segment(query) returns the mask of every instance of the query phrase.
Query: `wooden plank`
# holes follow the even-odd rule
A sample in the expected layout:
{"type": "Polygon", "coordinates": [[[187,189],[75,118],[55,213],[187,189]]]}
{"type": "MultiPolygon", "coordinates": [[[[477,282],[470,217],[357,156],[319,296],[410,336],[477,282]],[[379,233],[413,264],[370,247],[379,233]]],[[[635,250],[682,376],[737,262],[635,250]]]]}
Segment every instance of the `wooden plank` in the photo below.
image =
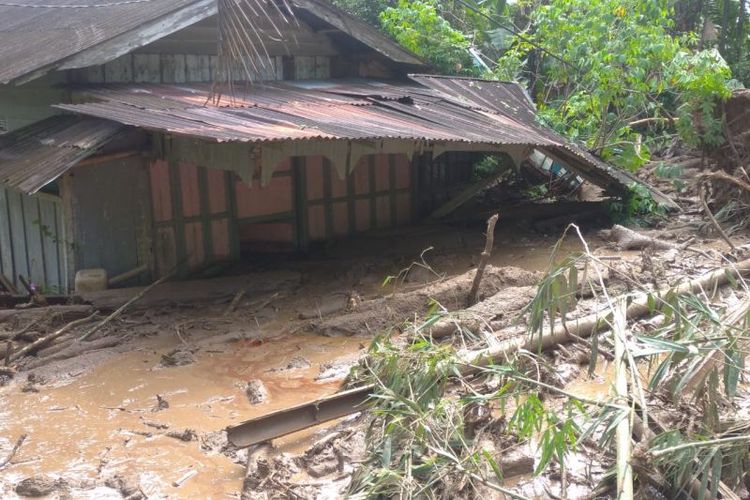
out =
{"type": "Polygon", "coordinates": [[[42,231],[40,227],[40,219],[39,200],[33,197],[22,195],[21,197],[24,213],[24,230],[26,234],[27,258],[29,265],[29,276],[26,276],[33,282],[39,285],[46,285],[46,275],[44,253],[44,248],[42,242],[42,231]]]}
{"type": "Polygon", "coordinates": [[[58,252],[58,242],[60,238],[57,225],[55,203],[52,199],[39,199],[40,225],[45,273],[45,283],[55,294],[66,293],[62,288],[63,284],[60,262],[60,256],[58,252]]]}
{"type": "Polygon", "coordinates": [[[16,279],[14,270],[13,259],[13,250],[11,238],[10,223],[10,216],[8,208],[8,202],[7,189],[0,186],[0,273],[7,277],[13,284],[16,279]]]}
{"type": "Polygon", "coordinates": [[[186,60],[186,78],[188,82],[207,82],[211,81],[210,56],[208,55],[200,55],[188,54],[185,56],[186,60]]]}
{"type": "Polygon", "coordinates": [[[389,182],[389,193],[390,215],[390,223],[391,227],[396,227],[398,223],[397,212],[397,208],[396,187],[397,189],[396,155],[390,153],[388,156],[389,182]]]}
{"type": "Polygon", "coordinates": [[[294,79],[299,80],[316,79],[316,60],[314,56],[304,56],[294,55],[294,79]]]}
{"type": "Polygon", "coordinates": [[[161,68],[162,72],[161,77],[163,83],[184,83],[186,80],[186,59],[184,54],[161,54],[161,68]]]}
{"type": "Polygon", "coordinates": [[[104,66],[104,74],[105,82],[110,83],[128,83],[133,81],[133,62],[131,54],[126,54],[107,63],[104,66]]]}
{"type": "Polygon", "coordinates": [[[296,212],[297,240],[298,246],[303,252],[308,250],[310,241],[309,228],[306,181],[305,157],[296,156],[292,158],[292,169],[294,177],[295,203],[294,211],[296,212]]]}
{"type": "MultiPolygon", "coordinates": [[[[216,0],[199,0],[169,14],[142,24],[135,29],[123,33],[95,46],[80,52],[60,62],[57,62],[50,66],[65,69],[81,68],[104,63],[109,60],[130,52],[136,47],[141,47],[216,14],[218,9],[216,0]]],[[[40,72],[46,72],[51,68],[45,68],[40,72]]],[[[27,76],[31,78],[36,76],[27,76]]]]}
{"type": "Polygon", "coordinates": [[[330,57],[326,56],[315,56],[315,79],[330,79],[330,57]]]}
{"type": "Polygon", "coordinates": [[[323,180],[325,216],[325,235],[326,239],[332,239],[334,235],[334,217],[332,195],[332,168],[330,160],[324,156],[323,159],[323,180]]]}
{"type": "Polygon", "coordinates": [[[160,54],[133,54],[133,81],[140,83],[161,83],[161,71],[160,54]]]}
{"type": "Polygon", "coordinates": [[[183,277],[187,274],[186,259],[186,252],[185,225],[182,206],[182,195],[180,187],[181,183],[180,173],[180,167],[174,160],[170,160],[169,164],[170,168],[170,183],[172,195],[172,209],[174,224],[174,244],[176,259],[179,267],[177,273],[183,277]]]}
{"type": "Polygon", "coordinates": [[[56,232],[58,239],[56,243],[56,249],[60,275],[60,279],[61,293],[66,294],[70,291],[70,282],[71,284],[69,263],[73,252],[73,245],[68,240],[68,227],[65,216],[64,199],[61,198],[60,202],[54,205],[54,212],[56,232]]]}
{"type": "Polygon", "coordinates": [[[374,229],[378,227],[378,223],[377,202],[375,194],[377,191],[377,174],[376,170],[377,166],[376,163],[377,155],[368,155],[368,167],[369,183],[370,205],[370,229],[374,229]]]}
{"type": "Polygon", "coordinates": [[[21,194],[15,191],[7,190],[10,229],[11,245],[13,250],[14,262],[14,271],[15,275],[13,280],[18,287],[18,274],[29,277],[29,264],[27,258],[27,251],[23,205],[21,199],[21,194]]]}

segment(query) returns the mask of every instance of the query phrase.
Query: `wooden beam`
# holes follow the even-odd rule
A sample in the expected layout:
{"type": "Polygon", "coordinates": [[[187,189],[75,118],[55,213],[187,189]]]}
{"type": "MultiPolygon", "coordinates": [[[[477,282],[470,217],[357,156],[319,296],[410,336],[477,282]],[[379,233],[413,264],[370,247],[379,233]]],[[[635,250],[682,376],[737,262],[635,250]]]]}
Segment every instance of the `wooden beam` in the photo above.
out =
{"type": "Polygon", "coordinates": [[[112,153],[94,156],[89,157],[78,162],[76,166],[82,166],[91,165],[128,158],[134,156],[139,155],[141,151],[133,150],[117,152],[112,153]]]}

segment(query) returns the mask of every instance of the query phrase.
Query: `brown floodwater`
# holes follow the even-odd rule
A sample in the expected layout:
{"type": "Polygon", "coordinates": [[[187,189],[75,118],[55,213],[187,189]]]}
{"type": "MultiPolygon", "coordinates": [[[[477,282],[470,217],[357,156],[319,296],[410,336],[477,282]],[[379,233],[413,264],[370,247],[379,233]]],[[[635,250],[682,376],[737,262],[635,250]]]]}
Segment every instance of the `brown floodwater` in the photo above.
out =
{"type": "MultiPolygon", "coordinates": [[[[40,387],[40,393],[22,393],[16,385],[0,390],[0,436],[3,450],[8,449],[20,434],[26,433],[29,437],[10,466],[0,472],[0,496],[7,498],[13,484],[28,476],[41,473],[62,477],[72,482],[97,479],[100,468],[103,477],[115,472],[136,476],[145,494],[175,498],[223,498],[238,494],[245,469],[219,453],[208,454],[200,450],[200,441],[182,442],[144,424],[144,420],[169,425],[169,430],[194,429],[199,436],[265,413],[333,393],[338,389],[341,382],[314,381],[321,363],[348,357],[354,359],[362,346],[362,339],[302,335],[275,339],[266,342],[240,341],[211,346],[197,353],[195,364],[167,368],[159,366],[161,355],[175,346],[173,339],[156,339],[141,343],[136,350],[115,356],[88,372],[63,385],[55,385],[53,381],[40,387]],[[270,394],[270,402],[252,406],[244,394],[245,382],[256,378],[262,380],[270,394]],[[310,368],[274,371],[268,369],[286,366],[294,356],[302,356],[311,362],[310,368]],[[171,484],[193,468],[198,473],[178,488],[171,484]],[[154,413],[157,393],[168,401],[170,407],[154,413]]],[[[314,433],[309,430],[283,439],[282,444],[303,446],[314,433]]]]}

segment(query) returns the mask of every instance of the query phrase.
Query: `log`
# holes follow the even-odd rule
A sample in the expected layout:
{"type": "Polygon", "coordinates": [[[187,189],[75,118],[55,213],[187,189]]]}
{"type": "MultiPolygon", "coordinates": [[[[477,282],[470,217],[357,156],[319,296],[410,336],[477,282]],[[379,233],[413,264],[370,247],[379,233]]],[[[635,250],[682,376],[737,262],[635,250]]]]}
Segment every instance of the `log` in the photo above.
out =
{"type": "Polygon", "coordinates": [[[445,203],[432,212],[427,219],[429,221],[434,221],[445,217],[453,212],[458,208],[472,199],[482,192],[498,183],[503,176],[508,172],[507,168],[494,175],[479,181],[469,186],[451,198],[445,203]]]}
{"type": "Polygon", "coordinates": [[[130,279],[134,278],[148,271],[149,269],[148,265],[142,265],[123,273],[113,277],[108,280],[108,286],[111,287],[115,286],[130,279]]]}
{"type": "Polygon", "coordinates": [[[497,324],[498,316],[508,317],[514,313],[523,309],[534,297],[536,290],[536,286],[524,286],[520,287],[508,287],[466,309],[453,312],[435,322],[430,328],[430,337],[438,339],[452,335],[458,330],[477,333],[483,330],[494,330],[503,326],[497,324]]]}
{"type": "MultiPolygon", "coordinates": [[[[464,309],[466,299],[477,270],[470,270],[463,274],[424,286],[418,289],[405,292],[398,292],[389,296],[362,302],[354,312],[310,322],[308,329],[316,331],[358,334],[369,331],[380,331],[395,325],[400,325],[407,319],[413,319],[421,317],[428,312],[431,302],[436,301],[448,311],[464,309]]],[[[488,264],[480,284],[478,296],[481,299],[493,295],[504,288],[535,285],[541,274],[511,267],[496,267],[488,264]]]]}

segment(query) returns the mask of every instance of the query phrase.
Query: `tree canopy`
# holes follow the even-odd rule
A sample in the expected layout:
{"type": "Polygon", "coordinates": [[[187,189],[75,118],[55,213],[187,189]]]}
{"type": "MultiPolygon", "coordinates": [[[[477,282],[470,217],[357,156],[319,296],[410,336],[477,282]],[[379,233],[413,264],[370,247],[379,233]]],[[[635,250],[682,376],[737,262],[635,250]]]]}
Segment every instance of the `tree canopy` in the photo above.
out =
{"type": "Polygon", "coordinates": [[[649,159],[651,148],[663,144],[677,132],[690,146],[711,147],[723,142],[722,121],[717,105],[731,94],[732,89],[750,81],[747,51],[750,41],[745,0],[519,0],[511,3],[506,0],[335,0],[342,6],[378,27],[443,73],[518,81],[528,89],[546,123],[624,168],[635,169],[649,159]]]}

